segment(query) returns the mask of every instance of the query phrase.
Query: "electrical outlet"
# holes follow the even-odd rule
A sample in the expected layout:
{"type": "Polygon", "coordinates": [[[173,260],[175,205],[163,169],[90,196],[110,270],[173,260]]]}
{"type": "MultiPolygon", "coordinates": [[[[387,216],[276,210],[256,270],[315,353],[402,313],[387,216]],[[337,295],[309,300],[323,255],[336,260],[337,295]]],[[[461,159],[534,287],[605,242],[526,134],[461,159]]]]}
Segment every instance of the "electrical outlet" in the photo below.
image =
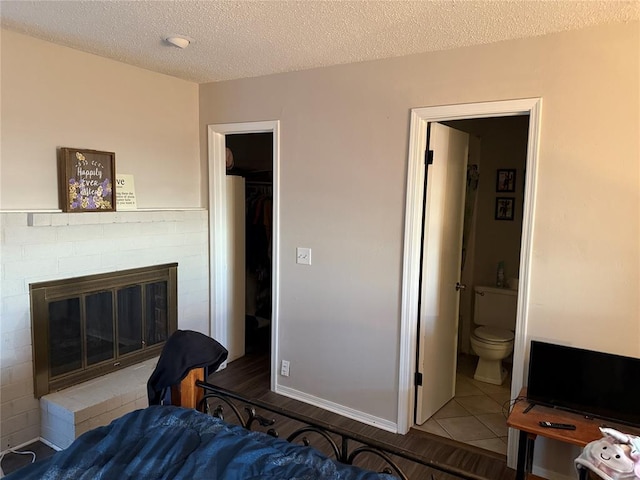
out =
{"type": "Polygon", "coordinates": [[[287,377],[289,376],[290,370],[290,362],[286,360],[282,360],[281,365],[281,375],[287,377]]]}
{"type": "Polygon", "coordinates": [[[296,263],[299,264],[307,265],[311,265],[311,248],[305,247],[297,247],[296,252],[296,263]]]}

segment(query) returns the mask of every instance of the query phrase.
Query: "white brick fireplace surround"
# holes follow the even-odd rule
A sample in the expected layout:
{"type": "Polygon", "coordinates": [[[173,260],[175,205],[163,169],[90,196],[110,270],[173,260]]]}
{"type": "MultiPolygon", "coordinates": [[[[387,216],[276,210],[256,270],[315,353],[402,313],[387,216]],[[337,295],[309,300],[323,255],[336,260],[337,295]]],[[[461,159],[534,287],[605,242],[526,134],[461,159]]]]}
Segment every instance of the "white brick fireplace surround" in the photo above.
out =
{"type": "MultiPolygon", "coordinates": [[[[208,282],[208,231],[207,210],[182,210],[87,213],[24,213],[0,212],[0,268],[0,343],[0,451],[26,443],[42,436],[40,401],[34,398],[33,385],[29,284],[33,283],[174,262],[178,262],[178,328],[208,332],[209,325],[208,282]]],[[[101,402],[95,390],[91,395],[107,410],[114,410],[114,405],[130,403],[132,409],[142,404],[140,395],[122,386],[122,398],[101,402]]],[[[100,406],[91,410],[92,426],[107,418],[100,406]]],[[[126,376],[139,385],[140,371],[126,376]]],[[[91,391],[91,384],[83,390],[91,391]]],[[[81,414],[83,421],[88,413],[81,414]]]]}

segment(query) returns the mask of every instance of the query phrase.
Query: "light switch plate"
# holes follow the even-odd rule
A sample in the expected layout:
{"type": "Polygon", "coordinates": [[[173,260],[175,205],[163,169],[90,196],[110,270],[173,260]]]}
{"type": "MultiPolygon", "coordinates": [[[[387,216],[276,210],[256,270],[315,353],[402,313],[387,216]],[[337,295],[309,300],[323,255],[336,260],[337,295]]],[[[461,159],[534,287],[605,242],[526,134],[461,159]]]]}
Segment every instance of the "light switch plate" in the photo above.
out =
{"type": "Polygon", "coordinates": [[[311,265],[311,249],[306,247],[298,247],[296,250],[296,263],[299,264],[307,265],[311,265]]]}

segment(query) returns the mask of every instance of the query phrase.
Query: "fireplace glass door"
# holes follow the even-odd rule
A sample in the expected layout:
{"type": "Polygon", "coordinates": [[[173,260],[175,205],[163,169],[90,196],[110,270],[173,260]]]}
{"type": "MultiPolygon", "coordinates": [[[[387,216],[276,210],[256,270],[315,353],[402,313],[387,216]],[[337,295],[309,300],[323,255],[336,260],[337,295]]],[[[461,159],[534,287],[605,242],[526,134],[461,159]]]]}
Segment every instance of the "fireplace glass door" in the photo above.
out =
{"type": "Polygon", "coordinates": [[[176,284],[177,266],[171,265],[132,270],[31,285],[32,311],[32,321],[34,336],[34,365],[37,396],[84,381],[159,354],[168,337],[177,327],[176,284]]]}

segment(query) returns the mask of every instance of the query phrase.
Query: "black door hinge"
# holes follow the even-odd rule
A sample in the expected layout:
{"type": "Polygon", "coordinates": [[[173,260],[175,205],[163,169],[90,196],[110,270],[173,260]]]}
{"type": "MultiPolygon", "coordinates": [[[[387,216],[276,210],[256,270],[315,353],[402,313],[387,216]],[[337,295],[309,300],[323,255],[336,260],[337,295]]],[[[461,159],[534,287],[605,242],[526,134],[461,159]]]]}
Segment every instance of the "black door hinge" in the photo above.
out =
{"type": "Polygon", "coordinates": [[[425,163],[426,165],[430,165],[433,164],[433,150],[426,150],[425,153],[425,163]]]}
{"type": "Polygon", "coordinates": [[[422,373],[416,371],[414,380],[415,386],[422,386],[423,382],[423,377],[422,373]]]}

